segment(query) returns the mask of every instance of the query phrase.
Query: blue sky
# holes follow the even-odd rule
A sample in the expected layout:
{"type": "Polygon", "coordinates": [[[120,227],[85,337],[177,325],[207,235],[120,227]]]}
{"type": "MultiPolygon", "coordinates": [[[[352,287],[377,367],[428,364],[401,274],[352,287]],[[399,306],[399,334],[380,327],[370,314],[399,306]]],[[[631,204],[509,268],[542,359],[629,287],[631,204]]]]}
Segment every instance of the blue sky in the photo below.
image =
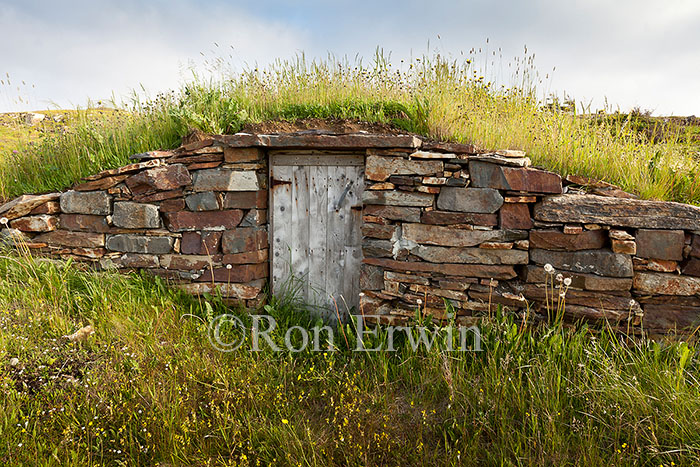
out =
{"type": "Polygon", "coordinates": [[[0,85],[0,111],[82,106],[90,99],[125,98],[131,89],[145,89],[151,94],[177,87],[187,77],[190,65],[203,71],[202,61],[221,55],[236,67],[266,63],[303,52],[309,57],[322,57],[330,54],[371,57],[378,46],[391,53],[395,60],[434,51],[457,58],[474,47],[502,51],[503,58],[495,62],[507,79],[507,64],[527,46],[541,74],[551,73],[547,85],[552,92],[566,93],[598,109],[605,104],[625,110],[635,106],[654,111],[656,115],[700,115],[700,0],[668,0],[664,2],[641,0],[547,0],[519,1],[515,0],[349,1],[316,0],[236,2],[219,0],[119,1],[0,1],[0,78],[12,85],[0,85]]]}

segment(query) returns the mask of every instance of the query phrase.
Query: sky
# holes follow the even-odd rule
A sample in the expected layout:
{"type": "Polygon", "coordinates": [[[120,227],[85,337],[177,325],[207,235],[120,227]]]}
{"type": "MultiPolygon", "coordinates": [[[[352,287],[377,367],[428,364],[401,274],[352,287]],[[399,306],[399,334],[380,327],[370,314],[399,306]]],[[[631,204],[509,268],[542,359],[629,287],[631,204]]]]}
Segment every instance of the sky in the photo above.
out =
{"type": "Polygon", "coordinates": [[[89,101],[128,100],[133,91],[150,96],[175,88],[191,77],[192,69],[202,74],[216,56],[226,60],[235,70],[264,65],[302,53],[309,58],[329,55],[372,58],[378,46],[396,61],[434,52],[460,60],[471,48],[482,49],[480,66],[486,66],[508,85],[508,63],[527,52],[535,55],[535,65],[545,80],[542,91],[571,96],[590,109],[628,110],[637,107],[657,115],[700,115],[700,0],[582,0],[432,0],[428,1],[300,0],[293,1],[159,0],[80,1],[0,0],[0,112],[85,107],[89,101]],[[497,50],[493,64],[484,57],[497,50]]]}

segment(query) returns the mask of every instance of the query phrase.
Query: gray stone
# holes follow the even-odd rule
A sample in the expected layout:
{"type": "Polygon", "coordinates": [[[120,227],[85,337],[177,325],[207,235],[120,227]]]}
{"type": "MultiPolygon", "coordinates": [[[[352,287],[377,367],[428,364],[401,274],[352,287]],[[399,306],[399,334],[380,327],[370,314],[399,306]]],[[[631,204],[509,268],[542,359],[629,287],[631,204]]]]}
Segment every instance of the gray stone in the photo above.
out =
{"type": "Polygon", "coordinates": [[[117,235],[108,236],[105,245],[108,250],[124,252],[155,254],[166,254],[172,251],[174,239],[171,237],[163,237],[147,236],[127,234],[119,234],[117,235]]]}
{"type": "Polygon", "coordinates": [[[402,236],[405,240],[423,244],[442,246],[467,247],[475,246],[487,242],[507,242],[527,239],[528,235],[526,231],[513,230],[467,230],[436,225],[414,224],[404,224],[402,230],[402,236]]]}
{"type": "Polygon", "coordinates": [[[495,250],[479,248],[449,248],[433,246],[421,246],[411,250],[412,254],[426,261],[436,263],[487,264],[485,265],[516,264],[528,264],[528,252],[521,250],[495,250]]]}
{"type": "Polygon", "coordinates": [[[62,213],[101,215],[109,215],[111,211],[110,197],[103,191],[82,192],[74,191],[68,191],[60,195],[60,205],[62,213]]]}
{"type": "Polygon", "coordinates": [[[207,191],[206,192],[196,193],[186,196],[185,201],[188,209],[192,211],[207,211],[220,209],[218,197],[213,191],[207,191]]]}
{"type": "Polygon", "coordinates": [[[366,159],[366,166],[365,170],[367,179],[375,181],[384,181],[393,175],[435,175],[443,171],[443,162],[439,160],[409,160],[399,157],[388,157],[369,155],[366,159]]]}
{"type": "Polygon", "coordinates": [[[453,211],[477,213],[495,213],[503,204],[504,200],[498,190],[487,188],[467,188],[443,187],[437,201],[438,208],[445,211],[453,211]]]}
{"type": "Polygon", "coordinates": [[[430,194],[415,192],[389,191],[365,191],[363,194],[363,204],[369,204],[399,206],[405,206],[428,207],[433,205],[434,195],[430,194]]]}
{"type": "Polygon", "coordinates": [[[633,277],[633,264],[630,256],[621,254],[614,253],[608,250],[588,250],[572,252],[562,251],[553,251],[538,249],[530,249],[530,260],[538,264],[550,264],[556,269],[560,269],[573,272],[588,273],[611,277],[633,277]]]}
{"type": "Polygon", "coordinates": [[[206,170],[200,170],[195,172],[193,178],[193,185],[194,191],[202,192],[205,191],[256,191],[262,189],[258,178],[258,174],[254,171],[237,171],[226,169],[208,169],[206,170]]]}
{"type": "Polygon", "coordinates": [[[114,213],[112,219],[113,225],[123,228],[134,229],[143,229],[156,228],[160,227],[159,209],[156,205],[128,202],[117,202],[114,206],[114,213]]]}

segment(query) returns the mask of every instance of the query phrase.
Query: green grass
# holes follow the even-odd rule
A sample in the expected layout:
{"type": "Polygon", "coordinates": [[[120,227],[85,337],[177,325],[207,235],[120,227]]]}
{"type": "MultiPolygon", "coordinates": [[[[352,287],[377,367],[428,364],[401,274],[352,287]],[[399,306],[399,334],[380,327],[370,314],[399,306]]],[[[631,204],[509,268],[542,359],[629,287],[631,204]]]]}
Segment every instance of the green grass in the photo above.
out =
{"type": "MultiPolygon", "coordinates": [[[[337,338],[338,352],[281,352],[217,351],[208,343],[208,322],[226,310],[215,297],[203,301],[176,292],[153,278],[78,271],[76,265],[15,256],[0,257],[0,422],[0,462],[4,465],[342,465],[633,465],[688,465],[700,463],[700,394],[697,390],[700,373],[695,344],[621,340],[606,332],[592,334],[583,326],[576,332],[557,326],[522,329],[511,318],[499,316],[481,323],[483,352],[412,351],[404,338],[397,341],[397,352],[360,353],[348,351],[344,338],[337,338]],[[60,337],[90,323],[97,332],[84,344],[69,343],[60,337]],[[20,359],[16,368],[8,365],[11,358],[20,359]]],[[[312,325],[293,301],[276,301],[265,309],[281,322],[272,337],[279,344],[290,325],[312,325]]],[[[353,344],[351,328],[347,328],[351,348],[353,344]]]]}
{"type": "Polygon", "coordinates": [[[511,87],[497,87],[480,76],[473,60],[451,61],[439,56],[420,58],[398,69],[379,53],[372,64],[352,63],[332,59],[309,62],[302,57],[292,61],[278,62],[264,70],[252,70],[239,74],[220,72],[217,79],[195,78],[180,89],[147,101],[134,100],[129,106],[130,113],[103,121],[87,118],[80,112],[72,131],[46,138],[36,144],[19,148],[17,153],[6,153],[0,162],[0,196],[8,198],[24,193],[63,189],[82,177],[102,169],[125,164],[132,153],[177,146],[183,136],[193,129],[216,133],[235,133],[246,123],[277,119],[293,119],[311,117],[356,119],[394,124],[404,129],[440,139],[475,143],[482,147],[494,149],[511,148],[526,150],[537,165],[566,174],[574,173],[603,179],[646,198],[669,200],[700,204],[700,163],[696,124],[680,132],[677,125],[659,126],[660,136],[649,138],[647,129],[628,115],[600,119],[576,113],[575,107],[546,104],[538,99],[540,83],[529,58],[515,61],[511,87]]]}

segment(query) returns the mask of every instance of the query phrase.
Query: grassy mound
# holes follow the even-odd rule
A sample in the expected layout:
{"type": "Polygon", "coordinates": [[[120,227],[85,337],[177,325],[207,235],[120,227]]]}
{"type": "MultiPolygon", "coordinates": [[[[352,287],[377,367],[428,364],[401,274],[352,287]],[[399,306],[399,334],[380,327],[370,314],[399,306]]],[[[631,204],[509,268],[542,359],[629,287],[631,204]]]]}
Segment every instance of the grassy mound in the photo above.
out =
{"type": "MultiPolygon", "coordinates": [[[[381,465],[527,464],[606,465],[614,464],[689,465],[700,462],[700,396],[697,390],[700,373],[695,345],[683,343],[625,342],[606,332],[592,334],[584,328],[574,332],[558,326],[525,329],[508,317],[487,318],[481,325],[483,352],[444,352],[444,346],[413,351],[406,336],[395,341],[396,352],[363,353],[350,351],[356,347],[351,326],[335,340],[338,351],[271,352],[265,344],[259,353],[243,349],[228,353],[212,348],[208,324],[227,309],[214,296],[203,302],[169,289],[153,278],[78,271],[74,265],[14,256],[0,258],[0,421],[0,462],[4,465],[381,465]],[[84,343],[73,343],[61,337],[90,322],[97,332],[84,343]]],[[[270,335],[279,346],[290,326],[312,326],[292,301],[276,301],[265,308],[280,324],[270,335]]],[[[369,348],[381,343],[381,337],[365,342],[369,348]]],[[[250,326],[250,316],[239,316],[250,326]]]]}
{"type": "Polygon", "coordinates": [[[135,100],[129,109],[114,118],[89,118],[89,112],[80,113],[70,130],[5,153],[0,161],[0,196],[7,198],[24,193],[63,189],[82,177],[103,169],[125,164],[132,153],[177,146],[183,136],[193,129],[214,133],[234,133],[247,123],[257,123],[272,119],[340,118],[392,124],[405,130],[440,139],[474,143],[488,149],[514,148],[526,150],[537,165],[566,174],[572,173],[604,179],[642,197],[700,204],[698,124],[647,118],[642,114],[603,116],[578,115],[574,106],[550,102],[546,104],[539,100],[530,60],[521,61],[514,73],[512,87],[497,87],[480,77],[472,61],[451,61],[439,56],[420,58],[397,69],[379,54],[371,66],[332,60],[307,62],[301,57],[294,61],[279,62],[265,70],[254,70],[234,75],[223,73],[218,80],[194,80],[180,89],[145,102],[135,100]]]}

